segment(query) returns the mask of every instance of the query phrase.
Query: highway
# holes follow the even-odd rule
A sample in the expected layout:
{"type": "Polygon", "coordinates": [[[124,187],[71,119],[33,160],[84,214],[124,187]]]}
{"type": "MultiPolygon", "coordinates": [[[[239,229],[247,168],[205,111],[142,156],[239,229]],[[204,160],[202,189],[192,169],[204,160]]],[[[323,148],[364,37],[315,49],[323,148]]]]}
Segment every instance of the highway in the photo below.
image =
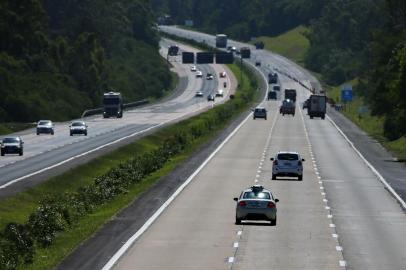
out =
{"type": "MultiPolygon", "coordinates": [[[[283,116],[278,113],[279,101],[264,101],[262,105],[269,109],[268,120],[254,120],[249,115],[187,181],[184,186],[169,199],[114,255],[103,269],[400,269],[406,269],[406,221],[401,198],[390,192],[380,174],[341,132],[329,116],[325,121],[318,118],[310,120],[300,105],[309,95],[309,91],[290,78],[280,74],[282,88],[294,88],[298,90],[298,99],[295,116],[283,116]],[[261,184],[270,189],[278,200],[278,224],[274,227],[258,222],[245,222],[241,225],[234,225],[235,203],[231,198],[239,196],[240,191],[254,184],[261,184]],[[272,163],[268,160],[281,150],[296,150],[305,158],[303,182],[288,178],[271,181],[272,163]]],[[[252,60],[261,59],[263,74],[276,69],[282,74],[288,74],[307,86],[320,84],[309,73],[283,57],[262,50],[253,52],[252,60]]],[[[208,43],[214,42],[214,37],[181,29],[164,27],[166,31],[208,43]]],[[[406,170],[400,170],[400,177],[406,178],[406,170]]],[[[240,43],[229,42],[240,47],[240,43]]]]}
{"type": "MultiPolygon", "coordinates": [[[[24,155],[21,157],[17,155],[7,155],[0,158],[0,197],[8,196],[46,179],[50,175],[62,172],[72,167],[74,162],[79,163],[81,159],[87,159],[94,156],[108,148],[127,142],[152,130],[196,114],[228,99],[229,92],[234,90],[237,81],[224,66],[216,65],[199,65],[198,69],[203,70],[204,78],[196,78],[195,73],[190,71],[190,67],[180,64],[180,57],[171,57],[172,68],[180,77],[179,85],[180,89],[169,98],[157,103],[126,111],[122,119],[111,118],[103,119],[100,115],[83,119],[88,123],[88,136],[69,136],[69,122],[55,123],[55,135],[36,135],[34,129],[26,130],[18,133],[24,140],[24,155]],[[223,85],[223,80],[228,82],[224,98],[217,97],[215,102],[208,102],[206,98],[208,94],[216,91],[219,84],[223,85]],[[214,80],[206,80],[205,75],[208,71],[215,74],[214,80]],[[218,73],[226,70],[229,77],[218,79],[218,73]],[[204,97],[200,98],[195,97],[196,90],[202,90],[204,97]]],[[[173,43],[164,39],[161,43],[161,54],[166,57],[168,46],[173,43]]],[[[195,49],[181,45],[179,49],[191,51],[195,49]]]]}

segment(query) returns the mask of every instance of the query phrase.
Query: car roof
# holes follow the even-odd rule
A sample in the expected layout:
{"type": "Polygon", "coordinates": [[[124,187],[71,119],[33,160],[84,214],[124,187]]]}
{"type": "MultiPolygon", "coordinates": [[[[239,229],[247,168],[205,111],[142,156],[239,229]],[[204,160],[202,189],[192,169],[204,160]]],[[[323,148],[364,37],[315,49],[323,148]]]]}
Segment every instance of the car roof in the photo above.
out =
{"type": "Polygon", "coordinates": [[[295,154],[299,155],[299,153],[294,151],[278,151],[277,155],[278,154],[295,154]]]}
{"type": "Polygon", "coordinates": [[[257,189],[262,191],[260,192],[268,192],[272,194],[273,193],[269,190],[260,185],[256,185],[252,186],[242,191],[245,192],[250,192],[254,190],[252,189],[259,188],[257,189]]]}

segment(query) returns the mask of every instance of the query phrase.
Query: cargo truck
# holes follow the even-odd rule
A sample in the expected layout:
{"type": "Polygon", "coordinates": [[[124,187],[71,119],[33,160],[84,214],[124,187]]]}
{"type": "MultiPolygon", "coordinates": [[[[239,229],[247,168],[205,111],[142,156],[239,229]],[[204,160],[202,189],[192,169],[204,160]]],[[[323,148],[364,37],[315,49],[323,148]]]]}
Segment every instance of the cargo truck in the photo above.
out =
{"type": "Polygon", "coordinates": [[[320,117],[323,119],[325,118],[326,110],[326,96],[324,95],[311,95],[308,100],[307,108],[308,110],[308,115],[309,115],[312,120],[313,118],[314,117],[320,117]]]}
{"type": "Polygon", "coordinates": [[[284,91],[285,97],[284,96],[285,100],[288,99],[294,101],[292,102],[296,102],[296,98],[297,94],[295,89],[285,89],[285,93],[284,91]]]}
{"type": "Polygon", "coordinates": [[[104,93],[103,98],[103,116],[104,118],[113,117],[122,118],[123,116],[123,101],[121,93],[117,92],[107,92],[109,93],[104,93]]]}
{"type": "Polygon", "coordinates": [[[217,49],[218,48],[227,48],[227,35],[223,34],[217,34],[215,40],[217,49]]]}

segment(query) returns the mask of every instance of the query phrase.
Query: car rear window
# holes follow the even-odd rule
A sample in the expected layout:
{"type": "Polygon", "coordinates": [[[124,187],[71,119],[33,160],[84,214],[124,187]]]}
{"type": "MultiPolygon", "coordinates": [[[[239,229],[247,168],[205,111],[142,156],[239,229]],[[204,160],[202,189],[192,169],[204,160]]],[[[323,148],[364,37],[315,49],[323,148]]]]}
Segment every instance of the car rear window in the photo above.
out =
{"type": "Polygon", "coordinates": [[[257,192],[257,193],[250,191],[246,192],[245,192],[243,196],[243,199],[270,199],[270,194],[267,192],[257,192]]]}
{"type": "Polygon", "coordinates": [[[286,160],[291,161],[298,160],[299,158],[297,154],[285,153],[281,154],[278,154],[278,155],[277,159],[280,160],[286,160]]]}
{"type": "Polygon", "coordinates": [[[5,143],[19,143],[19,139],[17,138],[4,138],[2,142],[5,143]]]}

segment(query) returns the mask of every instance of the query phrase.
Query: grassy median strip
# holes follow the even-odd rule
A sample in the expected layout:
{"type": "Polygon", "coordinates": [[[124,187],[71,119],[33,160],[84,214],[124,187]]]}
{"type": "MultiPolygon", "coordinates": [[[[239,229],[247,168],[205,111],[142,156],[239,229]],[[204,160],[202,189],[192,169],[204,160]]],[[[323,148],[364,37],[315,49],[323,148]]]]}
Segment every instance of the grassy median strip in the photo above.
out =
{"type": "MultiPolygon", "coordinates": [[[[254,75],[245,70],[243,83],[239,85],[234,99],[227,102],[199,115],[162,129],[135,142],[60,175],[17,195],[0,201],[0,269],[51,269],[80,244],[96,232],[98,228],[138,197],[143,192],[214,137],[238,115],[249,107],[256,94],[256,83],[254,75]]],[[[238,66],[231,65],[232,72],[239,72],[238,66]]]]}

